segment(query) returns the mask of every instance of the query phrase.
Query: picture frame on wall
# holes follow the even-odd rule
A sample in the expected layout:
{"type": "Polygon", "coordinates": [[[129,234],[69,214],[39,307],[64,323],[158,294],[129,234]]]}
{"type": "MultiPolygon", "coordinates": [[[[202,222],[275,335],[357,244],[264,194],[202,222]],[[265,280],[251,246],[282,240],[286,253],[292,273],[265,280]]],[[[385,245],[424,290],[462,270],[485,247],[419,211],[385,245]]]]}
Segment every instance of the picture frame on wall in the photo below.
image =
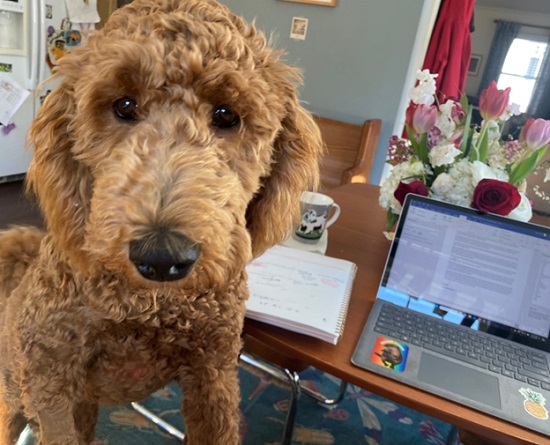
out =
{"type": "Polygon", "coordinates": [[[305,40],[307,31],[308,22],[308,18],[298,17],[293,17],[292,22],[290,37],[293,39],[301,40],[305,40]]]}
{"type": "Polygon", "coordinates": [[[282,1],[301,3],[309,4],[326,6],[335,7],[337,3],[337,0],[284,0],[282,1]]]}
{"type": "Polygon", "coordinates": [[[480,68],[482,57],[481,55],[473,54],[472,53],[470,60],[470,62],[468,70],[468,74],[474,76],[478,75],[480,68]]]}

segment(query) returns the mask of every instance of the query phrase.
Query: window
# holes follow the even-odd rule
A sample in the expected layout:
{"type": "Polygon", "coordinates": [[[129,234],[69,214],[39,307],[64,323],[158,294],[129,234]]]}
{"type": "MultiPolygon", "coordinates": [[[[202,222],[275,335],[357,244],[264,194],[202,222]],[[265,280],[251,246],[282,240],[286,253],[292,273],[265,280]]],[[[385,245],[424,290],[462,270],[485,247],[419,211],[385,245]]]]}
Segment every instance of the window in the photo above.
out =
{"type": "Polygon", "coordinates": [[[499,89],[503,89],[507,87],[511,87],[511,92],[510,101],[519,105],[521,112],[525,112],[529,104],[536,80],[540,73],[540,69],[543,58],[548,46],[547,42],[521,37],[514,40],[508,52],[500,75],[497,84],[499,89]]]}

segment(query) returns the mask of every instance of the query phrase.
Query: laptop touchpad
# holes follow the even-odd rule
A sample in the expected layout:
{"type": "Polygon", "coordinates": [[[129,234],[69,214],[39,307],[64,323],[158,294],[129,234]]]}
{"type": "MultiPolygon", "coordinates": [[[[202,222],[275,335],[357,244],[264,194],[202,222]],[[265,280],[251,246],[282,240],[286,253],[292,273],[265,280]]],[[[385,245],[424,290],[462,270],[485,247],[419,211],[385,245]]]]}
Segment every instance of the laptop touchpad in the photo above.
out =
{"type": "Polygon", "coordinates": [[[430,384],[453,393],[464,398],[476,401],[498,409],[501,409],[498,379],[495,377],[436,356],[423,352],[421,357],[418,377],[420,381],[430,384]]]}

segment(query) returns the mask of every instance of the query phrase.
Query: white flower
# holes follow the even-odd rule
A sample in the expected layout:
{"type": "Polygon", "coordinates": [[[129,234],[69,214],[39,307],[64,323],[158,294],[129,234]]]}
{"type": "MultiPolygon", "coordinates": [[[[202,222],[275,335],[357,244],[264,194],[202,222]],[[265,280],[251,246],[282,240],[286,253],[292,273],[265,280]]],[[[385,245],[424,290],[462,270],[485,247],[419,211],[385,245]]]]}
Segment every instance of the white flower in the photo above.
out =
{"type": "Polygon", "coordinates": [[[452,136],[456,128],[456,124],[452,118],[452,111],[454,107],[454,103],[452,100],[448,100],[445,104],[440,105],[439,109],[440,111],[436,119],[435,125],[441,132],[446,139],[451,139],[452,136]]]}
{"type": "Polygon", "coordinates": [[[454,180],[450,174],[446,173],[442,173],[437,176],[432,185],[431,189],[434,194],[440,196],[444,196],[449,194],[455,186],[454,180]]]}
{"type": "Polygon", "coordinates": [[[384,181],[381,187],[379,199],[380,206],[387,210],[391,209],[394,214],[399,214],[401,210],[401,205],[394,196],[395,191],[401,181],[408,182],[422,177],[429,172],[421,161],[406,161],[394,166],[388,177],[384,181]]]}
{"type": "Polygon", "coordinates": [[[524,193],[520,193],[521,199],[520,204],[506,216],[515,220],[522,221],[526,222],[530,220],[532,216],[532,208],[529,200],[524,193]]]}
{"type": "Polygon", "coordinates": [[[514,103],[510,103],[505,111],[499,118],[502,122],[506,122],[512,116],[520,115],[521,113],[519,104],[514,103]]]}
{"type": "Polygon", "coordinates": [[[547,170],[546,168],[545,176],[543,182],[546,182],[550,180],[550,166],[547,170]]]}
{"type": "Polygon", "coordinates": [[[501,130],[498,123],[495,121],[489,121],[487,125],[488,138],[489,142],[492,142],[499,141],[501,137],[501,130]]]}
{"type": "Polygon", "coordinates": [[[436,167],[451,164],[455,161],[456,156],[462,153],[461,151],[454,146],[454,144],[448,142],[436,146],[431,149],[428,155],[430,163],[433,167],[436,167]]]}
{"type": "Polygon", "coordinates": [[[480,161],[475,161],[470,163],[472,175],[472,183],[473,187],[477,186],[478,182],[483,179],[494,179],[506,182],[508,182],[508,177],[507,173],[503,170],[497,168],[493,168],[484,163],[480,161]]]}
{"type": "Polygon", "coordinates": [[[448,173],[442,173],[436,178],[431,187],[432,196],[433,198],[464,206],[470,206],[474,188],[472,184],[472,174],[471,165],[467,159],[462,159],[450,167],[448,173]]]}
{"type": "Polygon", "coordinates": [[[435,99],[436,86],[435,79],[439,74],[430,74],[428,69],[422,71],[418,70],[417,72],[416,79],[419,81],[417,85],[410,90],[409,96],[412,102],[416,104],[420,104],[431,105],[434,103],[435,99]]]}
{"type": "Polygon", "coordinates": [[[466,159],[462,159],[451,165],[447,173],[441,173],[433,182],[431,188],[431,197],[459,205],[467,207],[471,205],[474,190],[480,180],[485,178],[506,181],[508,180],[508,176],[505,171],[496,168],[492,168],[485,164],[479,161],[470,162],[466,159]]]}
{"type": "Polygon", "coordinates": [[[504,169],[508,161],[507,157],[505,156],[505,152],[503,148],[498,140],[494,140],[489,144],[488,149],[487,158],[487,162],[491,167],[495,168],[504,169]]]}

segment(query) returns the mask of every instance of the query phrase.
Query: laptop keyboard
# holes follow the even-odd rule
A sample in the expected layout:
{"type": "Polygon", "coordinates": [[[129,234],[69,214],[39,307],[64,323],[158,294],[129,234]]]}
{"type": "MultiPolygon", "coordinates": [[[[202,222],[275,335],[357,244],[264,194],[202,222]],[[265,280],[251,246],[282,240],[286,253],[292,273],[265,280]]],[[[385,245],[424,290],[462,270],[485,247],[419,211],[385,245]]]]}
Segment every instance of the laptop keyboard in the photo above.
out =
{"type": "Polygon", "coordinates": [[[532,350],[503,341],[496,337],[493,338],[455,325],[450,325],[433,317],[415,313],[404,308],[390,304],[384,304],[374,327],[374,331],[449,357],[453,358],[530,385],[550,390],[550,373],[545,355],[532,350]]]}

